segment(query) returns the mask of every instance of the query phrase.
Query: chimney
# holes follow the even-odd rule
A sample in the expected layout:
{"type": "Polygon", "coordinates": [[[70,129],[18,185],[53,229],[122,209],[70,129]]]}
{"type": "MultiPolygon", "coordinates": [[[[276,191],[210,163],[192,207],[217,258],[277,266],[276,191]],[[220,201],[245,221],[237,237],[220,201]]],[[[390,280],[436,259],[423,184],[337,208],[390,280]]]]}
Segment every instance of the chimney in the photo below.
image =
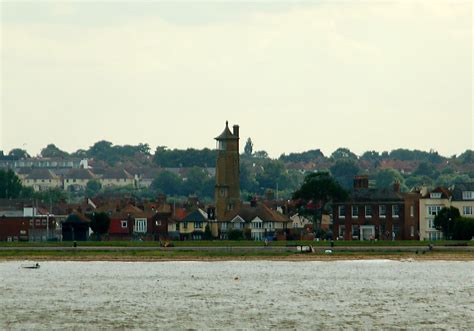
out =
{"type": "Polygon", "coordinates": [[[257,205],[257,200],[255,196],[250,202],[250,206],[252,207],[256,207],[257,205]]]}
{"type": "Polygon", "coordinates": [[[359,189],[368,189],[369,185],[369,183],[368,176],[364,175],[362,176],[355,176],[353,183],[353,185],[354,189],[358,190],[359,189]]]}
{"type": "Polygon", "coordinates": [[[233,128],[233,135],[237,137],[238,139],[239,137],[239,127],[238,125],[234,125],[233,128]]]}
{"type": "Polygon", "coordinates": [[[395,181],[393,185],[393,190],[398,193],[400,192],[400,183],[399,181],[395,181]]]}
{"type": "Polygon", "coordinates": [[[207,210],[208,220],[215,220],[215,208],[213,207],[208,207],[207,210]]]}
{"type": "Polygon", "coordinates": [[[158,206],[162,206],[166,203],[167,197],[165,194],[158,194],[157,196],[157,200],[158,206]]]}

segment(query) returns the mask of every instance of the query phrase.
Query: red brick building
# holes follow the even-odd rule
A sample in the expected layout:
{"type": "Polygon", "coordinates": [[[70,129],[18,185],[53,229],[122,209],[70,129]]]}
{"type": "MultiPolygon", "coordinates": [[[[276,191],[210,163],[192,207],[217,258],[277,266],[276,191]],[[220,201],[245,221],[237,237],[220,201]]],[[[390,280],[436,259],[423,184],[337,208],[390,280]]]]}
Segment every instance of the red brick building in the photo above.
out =
{"type": "Polygon", "coordinates": [[[368,240],[375,239],[379,240],[406,239],[405,228],[405,199],[402,193],[400,193],[398,184],[394,185],[393,189],[381,189],[369,188],[369,181],[367,176],[359,176],[354,179],[354,188],[347,201],[338,201],[333,204],[333,229],[334,237],[346,240],[368,240]]]}
{"type": "Polygon", "coordinates": [[[0,241],[29,241],[29,231],[30,217],[12,217],[0,216],[0,241]]]}

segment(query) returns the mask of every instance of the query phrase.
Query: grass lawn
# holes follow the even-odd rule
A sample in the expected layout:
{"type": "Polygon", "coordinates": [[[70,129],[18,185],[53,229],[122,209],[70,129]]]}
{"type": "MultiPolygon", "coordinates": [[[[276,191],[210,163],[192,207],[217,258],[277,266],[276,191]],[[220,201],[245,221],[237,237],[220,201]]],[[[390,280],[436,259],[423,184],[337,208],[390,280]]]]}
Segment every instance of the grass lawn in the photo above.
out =
{"type": "MultiPolygon", "coordinates": [[[[380,247],[387,246],[391,247],[396,246],[426,246],[431,243],[435,246],[450,246],[465,245],[474,246],[474,241],[468,241],[442,240],[433,242],[425,241],[377,241],[373,242],[365,241],[334,241],[336,247],[339,246],[378,246],[380,247]]],[[[263,246],[263,242],[259,241],[246,240],[236,241],[223,240],[203,241],[173,241],[172,244],[177,247],[228,247],[251,246],[263,246]]],[[[98,247],[110,246],[115,247],[160,247],[159,241],[87,241],[85,242],[77,242],[79,246],[98,247]]],[[[0,247],[70,247],[74,244],[71,242],[0,242],[0,247]]],[[[272,241],[269,246],[292,246],[299,245],[326,246],[330,246],[330,241],[272,241]]]]}

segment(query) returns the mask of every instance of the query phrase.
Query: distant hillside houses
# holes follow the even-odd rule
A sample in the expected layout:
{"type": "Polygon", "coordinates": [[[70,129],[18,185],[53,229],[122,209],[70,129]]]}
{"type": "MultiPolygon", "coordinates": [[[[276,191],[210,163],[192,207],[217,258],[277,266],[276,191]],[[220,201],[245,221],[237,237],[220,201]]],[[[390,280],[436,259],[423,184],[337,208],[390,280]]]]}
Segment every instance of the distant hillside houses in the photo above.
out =
{"type": "MultiPolygon", "coordinates": [[[[103,188],[117,188],[121,187],[138,188],[149,188],[154,180],[161,172],[166,171],[175,174],[185,180],[189,171],[192,168],[162,168],[154,167],[132,168],[117,167],[97,168],[92,167],[93,162],[87,160],[73,161],[53,161],[50,159],[28,159],[30,160],[10,161],[2,161],[0,168],[12,168],[20,179],[23,186],[30,187],[37,191],[45,191],[49,189],[62,189],[66,191],[70,191],[79,192],[85,190],[89,181],[94,180],[100,183],[103,188]]],[[[207,174],[211,177],[215,176],[216,168],[204,168],[207,174]]]]}

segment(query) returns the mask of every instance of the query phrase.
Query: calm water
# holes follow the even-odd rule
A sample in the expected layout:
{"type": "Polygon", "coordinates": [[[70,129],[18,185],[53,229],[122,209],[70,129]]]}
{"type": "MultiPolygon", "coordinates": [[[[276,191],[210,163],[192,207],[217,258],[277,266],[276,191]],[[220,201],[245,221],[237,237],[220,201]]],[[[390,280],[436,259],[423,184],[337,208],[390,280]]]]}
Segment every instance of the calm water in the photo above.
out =
{"type": "Polygon", "coordinates": [[[378,260],[372,261],[300,262],[154,262],[150,263],[132,262],[43,262],[38,270],[19,269],[22,262],[0,262],[0,329],[155,329],[206,329],[210,328],[243,329],[267,328],[288,329],[406,328],[417,329],[474,329],[474,262],[402,262],[378,260]]]}

